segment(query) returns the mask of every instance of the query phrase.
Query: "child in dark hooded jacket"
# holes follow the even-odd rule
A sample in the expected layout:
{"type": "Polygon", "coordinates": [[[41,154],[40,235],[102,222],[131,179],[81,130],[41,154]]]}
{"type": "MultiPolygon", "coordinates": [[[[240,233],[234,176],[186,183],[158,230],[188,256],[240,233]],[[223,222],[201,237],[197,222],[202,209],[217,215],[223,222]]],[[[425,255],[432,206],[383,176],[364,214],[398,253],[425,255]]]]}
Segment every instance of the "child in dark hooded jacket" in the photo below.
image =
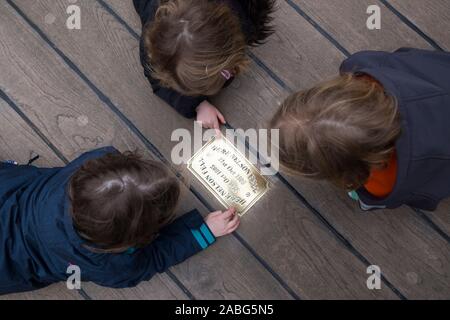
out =
{"type": "Polygon", "coordinates": [[[249,62],[246,52],[247,47],[261,44],[273,31],[270,25],[274,4],[274,0],[134,0],[134,5],[141,19],[143,29],[140,47],[141,62],[144,67],[144,73],[149,80],[155,94],[166,102],[184,116],[190,118],[197,117],[197,121],[202,122],[204,127],[219,129],[220,123],[226,123],[223,115],[208,101],[208,97],[215,95],[224,87],[229,85],[237,75],[245,70],[249,62]]]}
{"type": "Polygon", "coordinates": [[[440,201],[450,195],[450,53],[406,48],[392,52],[367,51],[356,53],[343,62],[340,75],[333,79],[319,84],[310,89],[293,94],[285,101],[272,119],[271,127],[280,129],[280,162],[293,173],[311,178],[327,180],[348,191],[354,200],[358,200],[363,210],[398,207],[405,204],[423,210],[435,210],[440,201]]]}
{"type": "Polygon", "coordinates": [[[178,182],[159,162],[143,160],[131,153],[121,154],[113,148],[108,147],[86,153],[63,168],[38,168],[30,165],[20,166],[13,163],[0,162],[0,267],[0,294],[25,291],[41,288],[59,281],[67,281],[72,272],[69,266],[77,266],[81,272],[81,281],[91,281],[100,285],[117,288],[134,286],[149,279],[157,272],[161,273],[213,244],[217,237],[230,233],[240,224],[234,210],[212,213],[204,220],[196,209],[175,220],[174,211],[180,194],[178,182]]]}

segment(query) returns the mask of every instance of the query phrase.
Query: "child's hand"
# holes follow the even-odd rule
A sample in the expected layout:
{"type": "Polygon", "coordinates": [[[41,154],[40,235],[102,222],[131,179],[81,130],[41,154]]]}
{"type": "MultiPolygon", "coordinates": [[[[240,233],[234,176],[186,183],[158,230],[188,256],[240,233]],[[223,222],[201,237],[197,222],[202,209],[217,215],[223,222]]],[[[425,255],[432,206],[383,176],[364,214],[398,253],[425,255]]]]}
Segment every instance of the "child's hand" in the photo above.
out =
{"type": "Polygon", "coordinates": [[[237,214],[235,209],[233,208],[223,212],[222,211],[218,211],[211,213],[206,217],[205,222],[213,234],[217,238],[229,234],[235,231],[239,227],[240,221],[239,215],[237,214]]]}
{"type": "Polygon", "coordinates": [[[196,108],[197,114],[197,121],[202,123],[202,127],[206,128],[214,129],[218,130],[220,128],[220,124],[225,124],[226,122],[224,116],[220,113],[218,109],[207,101],[205,100],[196,108]]]}

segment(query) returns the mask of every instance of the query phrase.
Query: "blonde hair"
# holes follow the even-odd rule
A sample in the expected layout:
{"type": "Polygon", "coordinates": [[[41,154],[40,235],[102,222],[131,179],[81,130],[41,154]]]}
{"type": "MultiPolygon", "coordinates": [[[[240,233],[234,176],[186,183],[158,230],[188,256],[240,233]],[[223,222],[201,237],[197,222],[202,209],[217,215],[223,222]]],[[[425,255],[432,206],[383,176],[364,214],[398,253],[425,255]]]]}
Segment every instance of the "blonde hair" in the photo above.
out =
{"type": "Polygon", "coordinates": [[[171,0],[164,1],[157,11],[155,20],[144,28],[144,44],[146,49],[147,59],[151,65],[154,78],[160,81],[162,85],[173,89],[183,94],[191,96],[206,95],[213,95],[219,92],[227,80],[221,73],[225,70],[237,76],[249,63],[246,53],[246,40],[241,28],[239,19],[226,4],[205,0],[171,0]]]}
{"type": "Polygon", "coordinates": [[[358,188],[365,184],[373,168],[382,168],[388,163],[395,148],[395,143],[401,132],[400,119],[396,99],[384,92],[384,88],[374,79],[367,76],[360,77],[350,74],[344,74],[333,79],[322,83],[308,90],[296,93],[287,98],[271,120],[271,127],[280,129],[280,162],[291,172],[312,178],[328,180],[338,186],[349,190],[358,188]]]}

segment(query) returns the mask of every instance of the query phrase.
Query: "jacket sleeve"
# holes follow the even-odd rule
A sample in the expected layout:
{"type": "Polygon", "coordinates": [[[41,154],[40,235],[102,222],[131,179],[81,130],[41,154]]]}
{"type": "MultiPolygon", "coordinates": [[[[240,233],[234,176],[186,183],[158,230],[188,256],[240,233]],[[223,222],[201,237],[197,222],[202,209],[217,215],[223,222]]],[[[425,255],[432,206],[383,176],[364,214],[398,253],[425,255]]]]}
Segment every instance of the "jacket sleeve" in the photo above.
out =
{"type": "Polygon", "coordinates": [[[196,117],[196,108],[204,101],[208,99],[205,97],[193,97],[185,96],[171,89],[160,86],[160,85],[156,80],[149,78],[154,93],[160,98],[172,107],[179,113],[185,117],[190,119],[196,117]]]}
{"type": "Polygon", "coordinates": [[[199,252],[206,249],[214,243],[216,239],[205,223],[203,217],[199,214],[197,210],[193,210],[178,219],[163,229],[157,239],[148,246],[131,255],[131,258],[135,261],[134,267],[128,270],[124,275],[125,279],[121,280],[116,278],[113,284],[106,284],[113,287],[126,287],[135,286],[142,281],[147,281],[157,273],[165,272],[170,267],[180,263],[199,252]]]}

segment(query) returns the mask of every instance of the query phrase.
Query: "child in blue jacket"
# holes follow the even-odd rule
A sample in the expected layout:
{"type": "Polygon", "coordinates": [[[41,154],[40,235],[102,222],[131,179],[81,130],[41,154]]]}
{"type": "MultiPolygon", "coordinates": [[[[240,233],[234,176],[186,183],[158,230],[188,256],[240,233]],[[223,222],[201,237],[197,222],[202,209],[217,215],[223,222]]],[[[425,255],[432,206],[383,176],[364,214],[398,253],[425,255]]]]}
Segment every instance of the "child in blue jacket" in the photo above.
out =
{"type": "Polygon", "coordinates": [[[212,213],[205,219],[195,210],[175,220],[174,212],[180,193],[178,183],[160,163],[141,159],[133,153],[121,154],[111,146],[86,153],[63,168],[37,168],[31,165],[21,166],[11,163],[0,162],[0,273],[0,294],[33,290],[68,279],[67,267],[74,265],[81,269],[81,281],[91,281],[103,286],[120,288],[134,286],[142,281],[149,280],[156,272],[163,272],[172,266],[181,262],[214,243],[217,237],[231,233],[239,226],[239,220],[233,209],[223,212],[212,213]]]}

